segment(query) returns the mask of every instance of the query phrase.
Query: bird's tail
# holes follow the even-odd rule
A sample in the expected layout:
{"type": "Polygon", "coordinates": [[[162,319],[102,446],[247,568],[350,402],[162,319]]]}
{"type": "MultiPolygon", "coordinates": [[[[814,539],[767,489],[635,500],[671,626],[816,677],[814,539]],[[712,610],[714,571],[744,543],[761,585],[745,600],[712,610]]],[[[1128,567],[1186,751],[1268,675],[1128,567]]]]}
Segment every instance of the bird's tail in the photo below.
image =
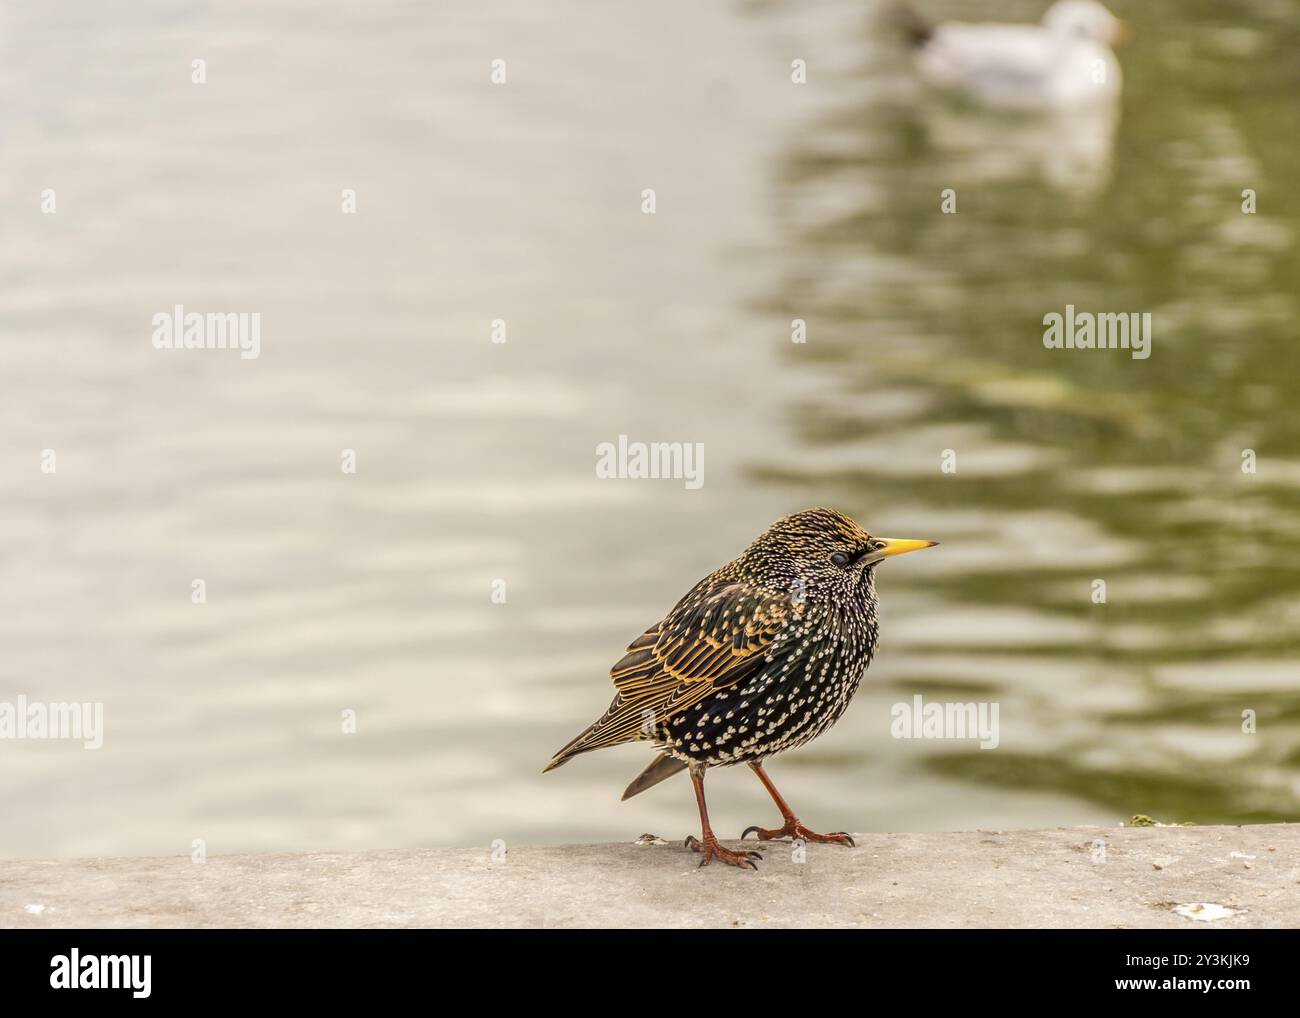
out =
{"type": "Polygon", "coordinates": [[[622,795],[622,800],[626,800],[646,790],[678,772],[687,768],[687,763],[665,754],[659,754],[629,785],[622,795]]]}
{"type": "Polygon", "coordinates": [[[933,25],[928,21],[906,0],[895,0],[888,12],[889,16],[900,28],[908,44],[915,48],[919,48],[929,41],[933,33],[933,25]]]}

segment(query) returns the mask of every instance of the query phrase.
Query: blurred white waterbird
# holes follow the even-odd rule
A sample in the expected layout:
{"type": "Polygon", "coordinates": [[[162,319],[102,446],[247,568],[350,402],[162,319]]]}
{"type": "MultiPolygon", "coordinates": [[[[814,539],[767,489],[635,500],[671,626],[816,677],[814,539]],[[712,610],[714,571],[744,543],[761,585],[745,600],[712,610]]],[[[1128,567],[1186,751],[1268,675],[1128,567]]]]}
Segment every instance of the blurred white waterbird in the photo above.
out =
{"type": "Polygon", "coordinates": [[[918,74],[928,83],[986,105],[1005,109],[1048,110],[1116,101],[1122,85],[1120,67],[1110,47],[1124,39],[1124,24],[1095,0],[1059,0],[1046,13],[1038,25],[948,22],[928,25],[909,7],[903,8],[908,38],[915,49],[918,74]]]}

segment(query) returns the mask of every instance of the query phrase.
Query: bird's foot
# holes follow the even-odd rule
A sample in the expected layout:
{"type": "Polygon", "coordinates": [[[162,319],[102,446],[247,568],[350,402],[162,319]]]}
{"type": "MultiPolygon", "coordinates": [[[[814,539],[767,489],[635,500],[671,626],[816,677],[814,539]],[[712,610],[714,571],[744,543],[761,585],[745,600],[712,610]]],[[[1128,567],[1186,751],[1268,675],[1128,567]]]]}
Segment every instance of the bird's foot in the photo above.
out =
{"type": "Polygon", "coordinates": [[[855,847],[854,839],[848,833],[842,832],[823,834],[809,830],[796,818],[790,818],[781,829],[765,829],[755,826],[749,827],[741,834],[742,841],[751,833],[756,833],[759,840],[764,841],[784,838],[801,839],[808,842],[840,844],[849,847],[855,847]]]}
{"type": "Polygon", "coordinates": [[[707,865],[714,858],[729,865],[756,870],[755,860],[762,860],[761,853],[750,851],[732,851],[722,846],[710,832],[702,841],[691,835],[686,838],[685,846],[702,855],[700,867],[707,865]]]}

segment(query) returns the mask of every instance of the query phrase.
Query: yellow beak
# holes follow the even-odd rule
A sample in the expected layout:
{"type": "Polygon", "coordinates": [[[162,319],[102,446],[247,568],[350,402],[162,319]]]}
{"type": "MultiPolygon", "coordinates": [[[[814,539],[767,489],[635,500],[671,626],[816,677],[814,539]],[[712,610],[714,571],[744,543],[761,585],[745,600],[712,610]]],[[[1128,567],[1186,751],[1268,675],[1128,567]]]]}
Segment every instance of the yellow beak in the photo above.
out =
{"type": "Polygon", "coordinates": [[[886,545],[874,554],[886,557],[894,556],[939,545],[938,541],[903,539],[896,539],[878,538],[886,545]]]}

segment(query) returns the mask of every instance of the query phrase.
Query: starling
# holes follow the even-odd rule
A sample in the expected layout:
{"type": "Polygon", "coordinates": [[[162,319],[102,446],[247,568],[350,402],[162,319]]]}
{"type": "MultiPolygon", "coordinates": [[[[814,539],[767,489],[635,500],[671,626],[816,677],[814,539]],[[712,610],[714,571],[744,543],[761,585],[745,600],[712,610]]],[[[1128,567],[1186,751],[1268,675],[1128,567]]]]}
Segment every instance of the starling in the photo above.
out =
{"type": "Polygon", "coordinates": [[[706,768],[745,763],[756,773],[785,820],[781,829],[747,828],[762,841],[787,837],[852,846],[848,833],[818,834],[803,826],[762,768],[767,757],[801,746],[829,729],[844,712],[873,656],[879,634],[874,567],[888,557],[932,546],[938,542],[873,537],[851,518],[833,509],[811,508],[773,522],[741,555],[696,584],[661,621],[634,640],[610,673],[617,693],[606,712],[552,758],[548,771],[585,752],[638,740],[651,741],[661,753],[623,792],[626,800],[683,769],[689,770],[701,818],[702,838],[688,837],[686,845],[702,855],[701,867],[714,858],[735,866],[753,868],[758,852],[734,852],[720,845],[708,820],[703,784],[706,768]]]}

